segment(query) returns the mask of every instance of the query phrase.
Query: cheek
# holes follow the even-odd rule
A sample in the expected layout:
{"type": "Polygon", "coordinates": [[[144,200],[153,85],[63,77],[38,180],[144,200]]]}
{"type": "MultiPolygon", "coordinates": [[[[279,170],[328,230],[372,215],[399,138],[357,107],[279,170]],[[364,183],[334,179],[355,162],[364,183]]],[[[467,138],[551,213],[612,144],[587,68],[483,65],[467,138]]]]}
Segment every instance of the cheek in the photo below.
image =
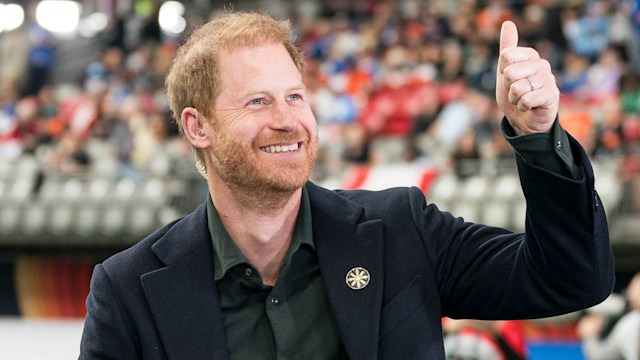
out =
{"type": "Polygon", "coordinates": [[[212,148],[217,149],[223,152],[236,151],[240,149],[253,146],[253,138],[247,135],[249,133],[246,129],[234,127],[226,127],[223,129],[218,129],[215,134],[212,140],[212,148]]]}
{"type": "Polygon", "coordinates": [[[300,120],[300,122],[309,133],[313,137],[317,136],[317,123],[314,115],[310,108],[307,107],[297,115],[300,120]]]}

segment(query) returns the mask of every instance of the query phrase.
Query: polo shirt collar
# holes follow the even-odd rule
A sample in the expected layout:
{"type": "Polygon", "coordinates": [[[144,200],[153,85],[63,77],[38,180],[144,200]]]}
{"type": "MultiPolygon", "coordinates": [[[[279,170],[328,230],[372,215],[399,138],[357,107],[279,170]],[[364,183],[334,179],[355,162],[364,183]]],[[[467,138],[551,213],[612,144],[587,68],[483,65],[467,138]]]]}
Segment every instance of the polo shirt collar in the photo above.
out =
{"type": "MultiPolygon", "coordinates": [[[[207,218],[208,226],[213,248],[214,280],[217,281],[223,278],[229,270],[235,266],[250,263],[228,233],[221,221],[218,215],[210,195],[207,198],[207,218]]],[[[300,247],[302,244],[309,245],[315,252],[315,245],[313,239],[313,234],[311,214],[311,207],[306,187],[303,186],[300,210],[296,222],[290,247],[284,263],[285,264],[289,263],[292,256],[300,247]]]]}

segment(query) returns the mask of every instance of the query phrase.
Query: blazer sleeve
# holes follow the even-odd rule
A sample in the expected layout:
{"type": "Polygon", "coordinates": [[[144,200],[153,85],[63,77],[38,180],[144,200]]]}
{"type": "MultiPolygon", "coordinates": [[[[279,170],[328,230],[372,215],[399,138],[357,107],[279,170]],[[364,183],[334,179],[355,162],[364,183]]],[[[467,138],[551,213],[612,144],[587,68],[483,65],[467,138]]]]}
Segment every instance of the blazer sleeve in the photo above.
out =
{"type": "Polygon", "coordinates": [[[140,358],[138,350],[133,340],[137,337],[131,331],[132,327],[126,324],[117,299],[113,292],[109,278],[102,265],[98,264],[94,270],[90,286],[90,292],[86,302],[87,310],[81,342],[79,359],[131,359],[140,358]]]}
{"type": "Polygon", "coordinates": [[[580,179],[572,179],[527,163],[515,156],[527,205],[525,234],[517,234],[498,228],[468,223],[427,203],[418,190],[410,196],[415,221],[433,269],[438,284],[443,316],[455,318],[503,319],[547,317],[578,310],[597,304],[606,298],[613,289],[614,277],[613,258],[609,242],[608,229],[605,213],[594,187],[593,171],[584,151],[575,140],[570,139],[574,158],[581,172],[580,179]]]}

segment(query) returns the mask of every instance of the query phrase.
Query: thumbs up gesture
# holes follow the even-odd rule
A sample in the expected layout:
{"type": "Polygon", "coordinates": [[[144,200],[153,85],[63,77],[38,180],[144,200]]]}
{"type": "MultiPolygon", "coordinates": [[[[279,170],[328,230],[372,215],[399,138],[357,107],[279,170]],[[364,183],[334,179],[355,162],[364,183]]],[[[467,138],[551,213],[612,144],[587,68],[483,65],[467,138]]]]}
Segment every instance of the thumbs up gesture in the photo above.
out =
{"type": "Polygon", "coordinates": [[[558,112],[559,102],[559,90],[557,86],[548,61],[541,59],[539,54],[535,49],[527,47],[518,47],[518,32],[514,22],[507,21],[502,24],[500,36],[500,52],[498,62],[496,89],[497,104],[515,131],[517,135],[529,134],[539,132],[548,132],[552,126],[558,112]]]}

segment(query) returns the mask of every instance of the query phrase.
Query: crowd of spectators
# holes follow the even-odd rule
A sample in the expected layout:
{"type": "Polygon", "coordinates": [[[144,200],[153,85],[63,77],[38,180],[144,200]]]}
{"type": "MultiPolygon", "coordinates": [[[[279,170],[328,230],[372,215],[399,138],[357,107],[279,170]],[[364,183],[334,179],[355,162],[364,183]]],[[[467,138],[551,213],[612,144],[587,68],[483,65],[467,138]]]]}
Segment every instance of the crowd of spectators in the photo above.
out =
{"type": "MultiPolygon", "coordinates": [[[[562,94],[560,122],[593,156],[615,156],[621,160],[620,175],[634,187],[640,170],[637,146],[640,139],[640,4],[636,1],[575,0],[571,1],[538,0],[382,1],[318,1],[315,13],[291,12],[298,45],[305,50],[307,65],[305,80],[321,134],[321,159],[313,176],[317,179],[339,175],[348,163],[373,164],[388,162],[422,162],[467,176],[466,160],[511,158],[511,150],[500,136],[498,126],[500,116],[493,97],[498,34],[501,21],[512,18],[519,26],[521,45],[534,47],[553,65],[562,94]]],[[[160,152],[187,158],[190,152],[176,140],[179,136],[169,116],[163,91],[163,78],[182,38],[163,35],[153,18],[114,15],[107,30],[101,36],[100,54],[74,80],[50,82],[55,66],[55,39],[37,26],[0,34],[0,159],[4,161],[34,153],[42,163],[62,171],[82,171],[98,163],[96,156],[104,156],[105,148],[91,145],[104,141],[122,176],[146,170],[160,152]],[[131,37],[128,24],[138,23],[136,36],[131,37]]],[[[189,19],[192,27],[203,21],[195,15],[189,19]]]]}

